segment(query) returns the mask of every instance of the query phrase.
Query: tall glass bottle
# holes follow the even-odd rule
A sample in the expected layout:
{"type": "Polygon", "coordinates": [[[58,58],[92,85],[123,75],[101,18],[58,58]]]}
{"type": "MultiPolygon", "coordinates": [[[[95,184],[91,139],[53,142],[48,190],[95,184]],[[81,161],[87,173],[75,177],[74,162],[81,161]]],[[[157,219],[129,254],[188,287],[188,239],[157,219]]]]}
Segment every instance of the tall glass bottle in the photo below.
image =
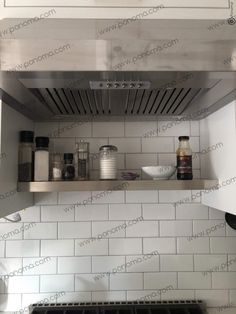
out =
{"type": "Polygon", "coordinates": [[[89,143],[87,142],[81,141],[78,143],[76,143],[77,153],[77,160],[78,174],[77,179],[80,180],[89,180],[89,143]]]}
{"type": "Polygon", "coordinates": [[[18,181],[21,182],[28,182],[33,181],[34,175],[34,132],[30,131],[21,131],[20,134],[20,140],[18,156],[18,181]]]}
{"type": "Polygon", "coordinates": [[[192,151],[190,147],[189,141],[189,137],[187,136],[180,136],[179,139],[179,146],[176,153],[177,153],[177,179],[180,180],[191,180],[193,179],[192,166],[192,151]]]}

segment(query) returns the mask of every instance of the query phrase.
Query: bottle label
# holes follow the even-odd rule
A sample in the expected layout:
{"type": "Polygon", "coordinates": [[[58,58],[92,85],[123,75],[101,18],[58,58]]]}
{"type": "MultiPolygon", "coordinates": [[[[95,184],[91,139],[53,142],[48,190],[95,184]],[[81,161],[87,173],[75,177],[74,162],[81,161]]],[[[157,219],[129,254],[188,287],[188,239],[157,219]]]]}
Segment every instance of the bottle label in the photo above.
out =
{"type": "Polygon", "coordinates": [[[177,156],[177,169],[178,173],[183,174],[191,174],[192,172],[192,156],[177,156]]]}

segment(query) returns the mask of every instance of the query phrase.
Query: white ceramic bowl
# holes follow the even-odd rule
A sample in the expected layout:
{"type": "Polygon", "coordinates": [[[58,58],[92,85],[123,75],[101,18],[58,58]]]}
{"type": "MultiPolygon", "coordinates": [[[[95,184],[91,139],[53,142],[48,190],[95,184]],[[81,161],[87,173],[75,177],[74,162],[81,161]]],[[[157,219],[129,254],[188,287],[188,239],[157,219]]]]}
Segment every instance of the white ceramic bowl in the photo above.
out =
{"type": "Polygon", "coordinates": [[[171,178],[174,174],[176,170],[176,167],[174,166],[149,166],[145,167],[142,167],[143,172],[150,176],[151,177],[155,180],[166,180],[171,178]]]}

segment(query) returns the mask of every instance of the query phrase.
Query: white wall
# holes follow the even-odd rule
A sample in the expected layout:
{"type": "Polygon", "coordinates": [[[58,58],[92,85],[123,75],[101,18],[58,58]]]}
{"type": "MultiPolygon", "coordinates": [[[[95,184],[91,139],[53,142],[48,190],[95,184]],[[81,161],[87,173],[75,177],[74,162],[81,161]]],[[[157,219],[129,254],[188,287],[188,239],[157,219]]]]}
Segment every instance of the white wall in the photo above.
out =
{"type": "MultiPolygon", "coordinates": [[[[122,300],[133,300],[153,294],[148,300],[187,299],[201,299],[206,300],[208,307],[213,307],[211,314],[219,312],[219,306],[236,305],[236,232],[225,226],[223,213],[200,204],[200,199],[190,200],[197,191],[127,191],[118,191],[102,197],[93,191],[93,203],[86,206],[72,206],[77,202],[91,197],[91,192],[53,193],[36,195],[36,205],[21,212],[22,222],[15,224],[0,222],[0,273],[5,276],[15,271],[9,278],[3,277],[0,286],[0,311],[18,311],[31,303],[43,300],[55,302],[55,294],[58,302],[122,300]],[[143,220],[111,234],[101,240],[82,245],[83,241],[141,216],[143,220]],[[126,269],[118,274],[106,276],[99,280],[94,280],[95,276],[126,264],[126,269]],[[144,255],[154,251],[158,254],[144,261],[144,255]],[[180,206],[175,202],[186,198],[185,202],[180,206]],[[138,258],[139,262],[132,266],[129,262],[138,258]],[[22,266],[28,266],[22,275],[22,266]],[[215,271],[217,267],[221,268],[219,273],[215,271]],[[231,263],[227,267],[227,259],[231,263]]],[[[87,123],[77,127],[70,128],[72,124],[36,124],[36,135],[46,135],[54,133],[59,128],[66,127],[58,138],[51,138],[51,147],[60,152],[73,152],[76,140],[82,138],[87,139],[91,144],[91,152],[97,152],[100,145],[107,144],[116,144],[119,149],[119,170],[127,169],[139,171],[141,165],[151,165],[175,163],[175,153],[178,135],[191,135],[191,145],[195,152],[199,152],[199,123],[186,121],[175,127],[167,127],[167,122],[147,122],[87,123]],[[144,137],[149,131],[153,132],[151,138],[144,137]]],[[[194,157],[194,178],[200,176],[199,158],[194,157]]],[[[95,161],[92,166],[92,178],[98,178],[98,165],[95,161]]],[[[231,308],[231,313],[235,313],[235,309],[231,308]]]]}

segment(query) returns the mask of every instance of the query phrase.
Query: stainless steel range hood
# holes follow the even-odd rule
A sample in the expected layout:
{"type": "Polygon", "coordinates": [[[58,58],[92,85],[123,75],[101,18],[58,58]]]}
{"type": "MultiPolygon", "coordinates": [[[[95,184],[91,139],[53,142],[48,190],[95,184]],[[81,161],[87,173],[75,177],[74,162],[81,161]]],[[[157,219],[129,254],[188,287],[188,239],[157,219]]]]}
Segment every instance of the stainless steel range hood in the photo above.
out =
{"type": "MultiPolygon", "coordinates": [[[[14,39],[10,34],[0,40],[1,65],[0,88],[2,97],[16,109],[34,120],[63,120],[96,118],[101,119],[123,118],[132,119],[176,119],[184,116],[190,119],[199,119],[208,115],[236,98],[236,37],[235,26],[226,25],[212,32],[208,27],[218,21],[164,20],[141,20],[130,23],[119,29],[114,27],[120,20],[60,20],[54,19],[31,25],[14,34],[14,39]]],[[[0,26],[6,28],[13,23],[19,23],[19,20],[2,20],[0,26]]]]}

